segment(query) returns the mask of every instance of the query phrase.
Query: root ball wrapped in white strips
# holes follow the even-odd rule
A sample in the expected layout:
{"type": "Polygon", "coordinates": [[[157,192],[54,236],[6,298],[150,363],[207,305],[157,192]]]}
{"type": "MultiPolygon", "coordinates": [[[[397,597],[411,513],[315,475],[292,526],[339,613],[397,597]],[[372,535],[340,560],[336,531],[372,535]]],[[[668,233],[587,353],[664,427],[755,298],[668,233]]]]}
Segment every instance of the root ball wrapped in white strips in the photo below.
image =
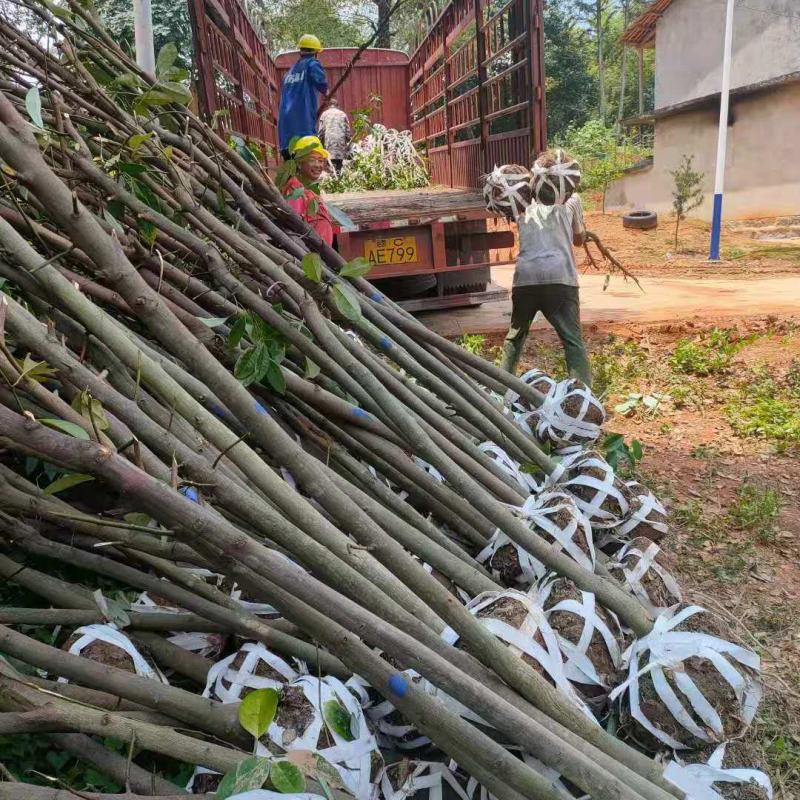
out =
{"type": "Polygon", "coordinates": [[[625,545],[617,555],[615,562],[608,565],[610,573],[630,590],[651,612],[657,613],[665,608],[669,608],[682,601],[682,594],[679,584],[670,571],[671,566],[669,558],[656,543],[644,538],[638,538],[625,545]]]}
{"type": "MultiPolygon", "coordinates": [[[[586,569],[593,572],[595,568],[596,558],[591,527],[587,519],[581,512],[573,498],[561,492],[545,492],[531,497],[516,511],[535,534],[546,540],[554,551],[562,551],[586,569]]],[[[527,550],[498,529],[476,559],[480,563],[486,564],[506,585],[528,588],[549,573],[549,569],[527,550]]]]}
{"type": "Polygon", "coordinates": [[[706,763],[696,763],[686,764],[677,757],[669,762],[664,771],[664,777],[674,785],[686,792],[688,800],[767,800],[772,800],[774,794],[771,780],[765,772],[757,769],[725,766],[729,744],[724,743],[715,749],[706,763]]]}
{"type": "Polygon", "coordinates": [[[690,749],[734,739],[742,735],[754,718],[762,693],[759,677],[760,658],[751,650],[722,638],[724,625],[701,607],[678,605],[657,617],[652,633],[634,642],[625,654],[628,679],[611,693],[612,699],[619,699],[623,729],[642,746],[654,752],[663,745],[677,750],[690,749]]]}
{"type": "Polygon", "coordinates": [[[299,677],[299,673],[279,656],[273,653],[261,644],[254,642],[247,642],[235,653],[216,663],[209,671],[203,696],[213,698],[225,703],[238,702],[250,692],[256,689],[270,688],[280,690],[287,684],[299,677]]]}
{"type": "Polygon", "coordinates": [[[576,445],[587,446],[598,440],[602,434],[602,428],[606,419],[605,409],[587,386],[577,379],[571,378],[560,382],[538,410],[538,423],[535,434],[541,441],[550,443],[557,447],[576,445]]]}
{"type": "Polygon", "coordinates": [[[532,178],[531,186],[534,201],[538,203],[561,205],[576,191],[580,184],[582,175],[578,162],[562,149],[555,149],[543,153],[536,159],[531,170],[532,178]]]}
{"type": "Polygon", "coordinates": [[[318,677],[303,674],[282,689],[275,719],[257,746],[257,755],[269,755],[273,744],[279,753],[301,750],[314,752],[327,761],[338,773],[344,786],[359,800],[371,800],[376,791],[375,787],[383,762],[375,737],[370,731],[359,702],[346,685],[333,676],[318,677]]]}
{"type": "Polygon", "coordinates": [[[630,481],[625,484],[633,500],[629,515],[611,532],[615,537],[623,541],[641,537],[657,542],[661,541],[669,532],[667,521],[668,516],[667,511],[663,505],[648,488],[636,481],[630,481]]]}
{"type": "MultiPolygon", "coordinates": [[[[431,740],[419,732],[414,725],[408,724],[392,703],[384,698],[359,676],[353,676],[345,684],[358,698],[366,718],[377,735],[379,744],[383,747],[404,750],[415,750],[429,745],[431,740]]],[[[427,690],[430,685],[414,670],[409,669],[401,672],[408,684],[413,684],[427,690]]]]}
{"type": "MultiPolygon", "coordinates": [[[[477,596],[467,607],[486,629],[507,645],[512,652],[524,661],[564,694],[566,698],[593,720],[593,715],[566,676],[563,659],[556,635],[547,621],[545,613],[537,601],[529,594],[510,589],[500,592],[487,592],[477,596]]],[[[447,643],[455,645],[460,636],[448,627],[441,635],[447,643]]]]}
{"type": "Polygon", "coordinates": [[[479,450],[491,458],[498,466],[504,472],[516,482],[521,490],[527,494],[540,491],[544,483],[536,480],[535,476],[524,471],[521,464],[510,456],[506,450],[493,442],[488,441],[479,445],[479,450]]]}
{"type": "Polygon", "coordinates": [[[386,766],[382,771],[379,782],[380,800],[441,800],[444,791],[451,798],[458,798],[458,800],[471,800],[464,785],[467,780],[461,779],[446,763],[410,760],[402,760],[386,766]]]}
{"type": "Polygon", "coordinates": [[[491,173],[485,177],[483,193],[487,209],[496,214],[515,219],[525,212],[531,201],[531,171],[521,165],[504,165],[499,167],[495,167],[491,173]]]}
{"type": "Polygon", "coordinates": [[[558,474],[550,475],[551,481],[557,480],[557,489],[569,492],[594,529],[607,529],[619,526],[631,511],[631,497],[628,489],[622,481],[616,477],[614,470],[602,456],[595,452],[590,451],[585,453],[577,453],[565,459],[559,466],[558,474]]]}
{"type": "Polygon", "coordinates": [[[594,594],[578,589],[572,581],[551,575],[537,586],[538,599],[544,610],[548,622],[556,633],[565,661],[565,673],[572,682],[579,684],[583,693],[595,697],[604,696],[618,681],[618,675],[623,666],[622,655],[624,647],[624,637],[618,620],[614,614],[598,605],[594,594]]]}
{"type": "MultiPolygon", "coordinates": [[[[519,379],[539,392],[546,398],[554,394],[559,383],[553,378],[537,368],[533,368],[522,375],[519,379]]],[[[509,389],[504,396],[504,404],[513,411],[519,413],[523,413],[535,411],[536,407],[532,406],[516,392],[512,389],[509,389]]]]}
{"type": "MultiPolygon", "coordinates": [[[[78,628],[69,638],[64,647],[70,654],[77,655],[107,666],[120,669],[167,684],[167,680],[160,670],[145,657],[125,634],[112,624],[93,624],[78,628]]],[[[59,677],[59,682],[67,682],[65,678],[59,677]]]]}

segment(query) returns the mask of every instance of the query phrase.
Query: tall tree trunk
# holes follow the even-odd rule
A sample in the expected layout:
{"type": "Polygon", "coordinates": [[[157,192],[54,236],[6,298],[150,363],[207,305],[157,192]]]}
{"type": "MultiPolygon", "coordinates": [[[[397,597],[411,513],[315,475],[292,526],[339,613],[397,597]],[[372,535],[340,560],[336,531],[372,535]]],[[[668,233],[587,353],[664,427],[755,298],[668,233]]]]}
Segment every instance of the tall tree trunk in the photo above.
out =
{"type": "Polygon", "coordinates": [[[607,110],[605,76],[604,40],[603,19],[603,12],[605,4],[605,0],[596,0],[596,7],[595,20],[597,35],[598,65],[599,105],[599,111],[601,120],[605,123],[607,110]]]}
{"type": "MultiPolygon", "coordinates": [[[[619,107],[617,117],[617,127],[619,128],[624,115],[627,84],[627,65],[628,47],[624,44],[622,45],[621,62],[620,88],[619,107]]],[[[627,27],[629,22],[630,6],[630,0],[622,0],[623,15],[624,17],[623,32],[627,27]]]]}
{"type": "Polygon", "coordinates": [[[374,0],[378,10],[378,18],[377,22],[378,28],[378,35],[375,41],[374,46],[378,48],[385,48],[387,49],[391,47],[390,15],[391,5],[390,0],[374,0]]]}

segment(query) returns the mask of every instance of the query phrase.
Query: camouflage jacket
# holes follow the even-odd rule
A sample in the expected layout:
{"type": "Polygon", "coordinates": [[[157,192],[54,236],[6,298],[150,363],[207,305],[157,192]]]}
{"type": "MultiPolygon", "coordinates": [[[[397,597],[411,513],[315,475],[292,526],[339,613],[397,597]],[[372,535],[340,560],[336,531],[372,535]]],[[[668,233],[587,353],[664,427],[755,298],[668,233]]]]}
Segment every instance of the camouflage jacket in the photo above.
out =
{"type": "Polygon", "coordinates": [[[352,132],[347,114],[338,108],[329,108],[321,114],[318,124],[319,135],[325,147],[331,153],[331,159],[343,159],[347,157],[352,132]]]}

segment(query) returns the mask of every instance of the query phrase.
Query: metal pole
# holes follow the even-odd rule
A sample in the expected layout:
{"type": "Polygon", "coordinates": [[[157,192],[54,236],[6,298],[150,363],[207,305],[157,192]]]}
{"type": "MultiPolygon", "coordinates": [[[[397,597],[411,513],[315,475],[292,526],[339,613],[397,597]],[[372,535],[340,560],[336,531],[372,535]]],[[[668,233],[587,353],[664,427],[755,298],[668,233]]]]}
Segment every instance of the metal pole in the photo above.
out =
{"type": "Polygon", "coordinates": [[[155,60],[153,34],[151,0],[133,0],[136,56],[137,63],[141,69],[151,77],[155,77],[155,60]]]}
{"type": "Polygon", "coordinates": [[[727,0],[727,6],[720,109],[720,115],[715,187],[710,256],[709,261],[720,261],[721,230],[728,128],[734,24],[734,0],[727,0]]]}

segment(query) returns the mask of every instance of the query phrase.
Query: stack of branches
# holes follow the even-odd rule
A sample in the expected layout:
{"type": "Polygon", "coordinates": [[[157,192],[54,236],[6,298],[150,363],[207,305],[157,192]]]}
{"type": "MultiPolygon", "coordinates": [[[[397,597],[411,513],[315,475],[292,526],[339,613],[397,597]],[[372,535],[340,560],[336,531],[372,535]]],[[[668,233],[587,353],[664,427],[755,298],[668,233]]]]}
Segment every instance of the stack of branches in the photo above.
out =
{"type": "MultiPolygon", "coordinates": [[[[668,728],[672,748],[721,742],[746,728],[757,664],[743,647],[725,673],[741,676],[717,723],[692,724],[685,737],[667,711],[648,728],[633,697],[638,664],[685,615],[670,605],[667,570],[637,535],[663,535],[663,509],[646,490],[623,485],[601,458],[585,452],[602,432],[603,409],[582,384],[532,375],[519,380],[426,329],[367,282],[365,261],[345,262],[288,208],[265,172],[189,111],[168,50],[160,56],[156,80],[142,74],[83,3],[23,0],[50,34],[40,42],[0,20],[0,577],[40,601],[0,610],[0,734],[49,735],[52,747],[80,757],[124,789],[123,798],[208,793],[270,799],[276,791],[301,796],[400,798],[444,787],[462,797],[556,800],[575,790],[598,800],[669,800],[686,794],[650,755],[607,730],[611,688],[634,733],[668,728]],[[197,768],[189,788],[180,788],[161,775],[169,759],[197,768]],[[581,614],[592,625],[588,636],[570,637],[581,614]],[[606,647],[588,647],[603,627],[606,647]],[[122,753],[104,746],[110,738],[125,744],[122,753]],[[558,610],[568,622],[556,635],[558,610]],[[30,626],[52,631],[33,638],[30,626]]],[[[61,775],[36,788],[12,761],[2,767],[1,800],[74,796],[61,775]]]]}
{"type": "Polygon", "coordinates": [[[399,131],[374,123],[363,138],[352,144],[350,154],[339,173],[334,175],[330,174],[323,179],[322,185],[325,191],[332,193],[371,190],[405,190],[429,186],[429,176],[426,163],[413,144],[411,131],[399,131]]]}

